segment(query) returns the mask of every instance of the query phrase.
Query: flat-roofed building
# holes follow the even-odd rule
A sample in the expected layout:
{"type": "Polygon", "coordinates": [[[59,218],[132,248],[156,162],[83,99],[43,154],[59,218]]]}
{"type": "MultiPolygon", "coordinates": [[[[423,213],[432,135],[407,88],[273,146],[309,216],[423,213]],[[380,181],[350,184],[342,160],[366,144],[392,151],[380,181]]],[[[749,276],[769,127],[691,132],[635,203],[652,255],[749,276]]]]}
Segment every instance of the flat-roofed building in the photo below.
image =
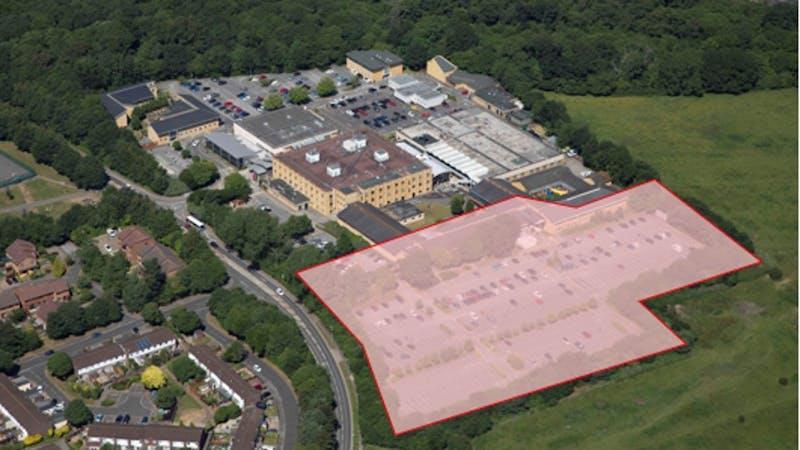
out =
{"type": "Polygon", "coordinates": [[[432,169],[371,130],[365,132],[338,136],[316,144],[277,155],[273,162],[273,178],[282,180],[309,199],[309,207],[331,216],[354,202],[363,202],[379,207],[398,201],[406,200],[428,192],[432,189],[432,169]]]}
{"type": "Polygon", "coordinates": [[[219,128],[220,122],[219,114],[194,97],[181,95],[178,100],[172,103],[161,116],[152,120],[149,125],[147,131],[148,139],[153,143],[159,145],[167,144],[175,140],[184,139],[219,128]]]}
{"type": "Polygon", "coordinates": [[[411,203],[401,201],[399,202],[393,203],[382,208],[382,211],[386,213],[390,217],[404,226],[424,219],[425,213],[411,203]]]}
{"type": "Polygon", "coordinates": [[[461,175],[476,183],[487,177],[501,178],[510,181],[563,164],[566,158],[555,146],[533,135],[514,126],[483,109],[475,107],[442,116],[407,128],[397,130],[396,134],[398,141],[404,142],[421,151],[434,157],[461,175]]]}
{"type": "Polygon", "coordinates": [[[5,253],[7,260],[5,264],[5,273],[6,279],[10,279],[24,277],[30,275],[38,266],[38,253],[35,244],[21,239],[16,239],[6,248],[5,253]]]}
{"type": "Polygon", "coordinates": [[[8,419],[19,432],[17,436],[20,441],[30,435],[39,435],[46,438],[51,425],[49,419],[36,408],[36,407],[10,379],[4,374],[0,372],[0,413],[8,419]]]}
{"type": "Polygon", "coordinates": [[[477,204],[481,206],[485,206],[490,204],[499,202],[511,197],[525,195],[525,193],[519,190],[510,183],[506,181],[489,178],[486,178],[479,183],[471,187],[468,196],[477,204]]]}
{"type": "Polygon", "coordinates": [[[206,373],[207,380],[226,396],[230,398],[240,409],[244,409],[245,405],[252,405],[259,401],[260,397],[258,392],[251,386],[234,370],[217,355],[211,348],[204,344],[189,347],[188,357],[206,373]]]}
{"type": "Polygon", "coordinates": [[[234,124],[233,130],[235,135],[241,137],[263,150],[267,150],[270,154],[276,154],[294,148],[318,142],[337,134],[337,130],[324,119],[311,111],[295,106],[290,106],[273,111],[269,111],[259,115],[255,115],[234,124]]]}
{"type": "Polygon", "coordinates": [[[379,209],[369,204],[361,202],[357,202],[349,205],[337,214],[339,223],[348,229],[363,237],[371,243],[376,244],[395,238],[407,233],[409,230],[400,223],[379,209]]]}
{"type": "Polygon", "coordinates": [[[259,155],[259,151],[245,144],[244,139],[238,136],[226,133],[218,132],[212,132],[205,135],[206,147],[239,169],[246,167],[250,162],[258,159],[259,155]]]}
{"type": "Polygon", "coordinates": [[[346,67],[355,75],[357,75],[370,82],[377,82],[389,77],[402,74],[403,70],[403,60],[398,56],[390,52],[382,50],[357,50],[346,53],[346,67]]]}
{"type": "Polygon", "coordinates": [[[158,92],[155,83],[151,82],[145,82],[121,88],[114,91],[102,94],[100,98],[101,102],[106,110],[111,114],[115,121],[116,125],[120,128],[127,126],[135,107],[155,98],[158,92]]]}
{"type": "Polygon", "coordinates": [[[86,430],[86,447],[90,450],[98,450],[105,444],[110,444],[113,448],[123,450],[177,450],[182,449],[199,450],[204,447],[206,434],[203,428],[167,425],[161,424],[144,424],[140,425],[108,423],[91,423],[86,430]]]}
{"type": "Polygon", "coordinates": [[[523,108],[523,103],[498,85],[478,89],[472,96],[472,101],[476,104],[506,119],[510,114],[523,108]]]}
{"type": "Polygon", "coordinates": [[[402,75],[391,77],[388,82],[388,86],[393,90],[395,97],[408,104],[414,104],[427,109],[441,105],[448,98],[445,94],[438,91],[436,86],[422,82],[410,75],[402,75]]]}

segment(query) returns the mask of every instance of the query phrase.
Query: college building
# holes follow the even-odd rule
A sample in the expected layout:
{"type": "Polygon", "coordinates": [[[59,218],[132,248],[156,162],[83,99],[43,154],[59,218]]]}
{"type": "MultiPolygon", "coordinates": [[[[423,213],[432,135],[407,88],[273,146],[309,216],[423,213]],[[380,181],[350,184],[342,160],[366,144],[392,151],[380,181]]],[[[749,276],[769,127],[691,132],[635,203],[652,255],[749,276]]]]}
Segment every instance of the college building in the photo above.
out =
{"type": "Polygon", "coordinates": [[[357,50],[346,53],[346,67],[354,74],[370,82],[377,82],[389,77],[402,74],[403,70],[403,60],[398,56],[390,52],[381,50],[357,50]]]}
{"type": "Polygon", "coordinates": [[[153,143],[159,145],[167,144],[175,140],[183,139],[214,130],[220,126],[220,118],[216,111],[211,109],[196,98],[188,96],[179,96],[179,100],[173,102],[156,118],[151,119],[147,131],[147,137],[153,143]]]}
{"type": "Polygon", "coordinates": [[[117,126],[122,128],[128,125],[133,111],[135,107],[146,102],[156,98],[158,91],[155,83],[151,82],[146,82],[124,87],[115,91],[102,94],[100,98],[102,104],[109,113],[114,119],[117,126]]]}
{"type": "Polygon", "coordinates": [[[205,432],[203,428],[167,425],[161,424],[144,424],[140,425],[130,424],[102,423],[91,423],[87,428],[85,433],[86,441],[86,449],[91,450],[98,450],[105,444],[110,444],[114,449],[125,450],[179,450],[183,449],[198,450],[204,448],[205,440],[205,432]]]}
{"type": "Polygon", "coordinates": [[[308,205],[323,214],[334,215],[352,203],[361,202],[380,207],[399,201],[406,200],[431,191],[432,187],[432,169],[373,131],[358,133],[338,136],[316,144],[277,155],[273,162],[273,178],[284,182],[308,199],[308,205]]]}

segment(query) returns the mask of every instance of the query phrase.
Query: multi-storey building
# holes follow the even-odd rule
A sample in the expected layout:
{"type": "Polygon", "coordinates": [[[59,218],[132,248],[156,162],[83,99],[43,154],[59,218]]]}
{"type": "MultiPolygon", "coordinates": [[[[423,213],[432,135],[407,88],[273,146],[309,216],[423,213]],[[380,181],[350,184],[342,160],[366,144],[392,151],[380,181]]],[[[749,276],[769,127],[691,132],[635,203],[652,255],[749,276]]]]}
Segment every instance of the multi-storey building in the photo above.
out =
{"type": "Polygon", "coordinates": [[[273,178],[283,181],[308,198],[308,203],[311,208],[328,215],[335,214],[354,202],[363,202],[379,207],[398,201],[406,200],[431,191],[432,187],[432,172],[430,168],[376,133],[370,131],[363,133],[342,135],[311,145],[277,155],[273,162],[273,178]]]}

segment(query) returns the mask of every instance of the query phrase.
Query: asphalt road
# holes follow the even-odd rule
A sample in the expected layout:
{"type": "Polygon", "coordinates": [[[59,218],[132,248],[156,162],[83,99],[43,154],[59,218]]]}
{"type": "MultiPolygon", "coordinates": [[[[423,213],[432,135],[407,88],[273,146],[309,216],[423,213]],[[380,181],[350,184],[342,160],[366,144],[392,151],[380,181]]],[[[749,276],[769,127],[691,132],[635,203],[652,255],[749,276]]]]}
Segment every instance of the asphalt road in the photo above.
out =
{"type": "MultiPolygon", "coordinates": [[[[337,406],[335,411],[339,425],[337,432],[338,449],[349,450],[354,449],[353,434],[353,410],[347,390],[349,386],[346,382],[344,373],[338,364],[333,352],[338,350],[330,348],[317,324],[311,319],[311,313],[298,303],[296,298],[287,291],[284,296],[278,296],[275,291],[279,283],[261,271],[247,271],[247,263],[230,253],[218,247],[215,251],[227,268],[232,280],[258,297],[276,305],[296,321],[312,353],[319,364],[328,371],[331,378],[334,397],[337,406]]],[[[163,208],[172,210],[178,221],[183,223],[187,214],[186,203],[186,195],[177,197],[167,197],[156,194],[131,182],[116,172],[106,169],[110,178],[118,187],[128,187],[150,198],[163,208]]],[[[219,241],[210,229],[205,232],[206,239],[219,241]]]]}

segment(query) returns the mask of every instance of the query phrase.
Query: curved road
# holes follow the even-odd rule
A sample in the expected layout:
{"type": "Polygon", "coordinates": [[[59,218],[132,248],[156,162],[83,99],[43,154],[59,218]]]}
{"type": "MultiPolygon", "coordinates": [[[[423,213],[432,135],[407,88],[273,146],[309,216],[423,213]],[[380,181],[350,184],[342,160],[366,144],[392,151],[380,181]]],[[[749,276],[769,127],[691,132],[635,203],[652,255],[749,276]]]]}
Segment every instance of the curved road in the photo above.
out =
{"type": "MultiPolygon", "coordinates": [[[[220,248],[214,248],[215,252],[228,269],[231,279],[258,297],[273,303],[296,321],[317,362],[329,372],[336,404],[336,414],[339,427],[337,433],[338,449],[343,450],[350,450],[354,448],[353,435],[353,411],[348,392],[349,386],[345,380],[345,375],[333,352],[341,353],[337,348],[331,349],[330,344],[325,339],[319,325],[311,318],[311,314],[302,306],[292,294],[286,292],[284,296],[278,296],[274,291],[281,284],[263,272],[249,271],[247,268],[248,264],[233,253],[220,248]]],[[[156,194],[130,181],[114,171],[107,169],[109,178],[120,187],[127,187],[147,196],[161,207],[172,211],[180,223],[184,223],[187,214],[186,201],[187,194],[177,197],[168,197],[156,194]]],[[[209,228],[204,234],[207,240],[220,241],[209,228]]]]}

